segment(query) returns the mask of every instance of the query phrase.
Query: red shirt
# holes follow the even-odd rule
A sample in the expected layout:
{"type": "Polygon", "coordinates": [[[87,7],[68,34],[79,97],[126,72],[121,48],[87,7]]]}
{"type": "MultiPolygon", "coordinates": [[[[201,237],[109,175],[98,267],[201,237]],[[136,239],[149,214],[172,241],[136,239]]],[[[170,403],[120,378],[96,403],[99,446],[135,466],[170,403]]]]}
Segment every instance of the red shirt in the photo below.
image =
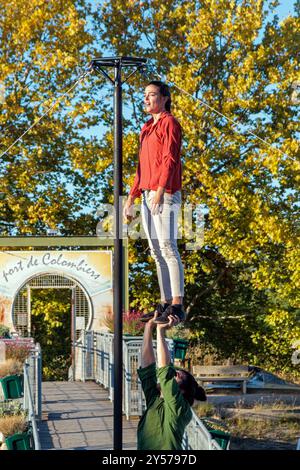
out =
{"type": "Polygon", "coordinates": [[[173,193],[181,189],[182,166],[180,161],[181,139],[181,127],[179,123],[172,114],[167,112],[163,112],[157,123],[152,126],[153,122],[153,118],[146,122],[142,128],[140,136],[140,144],[139,161],[134,182],[129,194],[135,198],[141,195],[142,190],[156,190],[160,186],[165,188],[166,192],[173,193]]]}

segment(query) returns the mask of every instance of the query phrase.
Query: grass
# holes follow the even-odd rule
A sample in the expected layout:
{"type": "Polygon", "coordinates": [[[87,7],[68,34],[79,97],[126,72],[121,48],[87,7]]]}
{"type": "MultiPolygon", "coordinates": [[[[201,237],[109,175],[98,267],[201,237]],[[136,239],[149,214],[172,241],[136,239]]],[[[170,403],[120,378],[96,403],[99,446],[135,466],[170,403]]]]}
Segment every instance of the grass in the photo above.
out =
{"type": "Polygon", "coordinates": [[[269,404],[258,402],[251,406],[246,406],[242,399],[232,408],[223,407],[221,406],[217,407],[210,403],[201,404],[194,408],[196,413],[200,418],[208,417],[219,421],[219,423],[225,425],[231,436],[231,449],[245,449],[249,450],[262,449],[274,449],[278,448],[295,449],[297,440],[300,436],[300,406],[295,404],[289,405],[280,401],[269,404]]]}
{"type": "Polygon", "coordinates": [[[252,410],[257,412],[261,411],[265,411],[266,409],[270,410],[279,411],[295,411],[299,410],[299,406],[296,405],[296,400],[295,400],[293,405],[289,404],[287,404],[279,400],[277,401],[276,401],[270,405],[265,404],[260,402],[255,403],[253,407],[251,407],[252,410]]]}
{"type": "Polygon", "coordinates": [[[9,359],[8,359],[4,362],[0,364],[0,378],[11,375],[19,374],[23,373],[23,364],[18,360],[11,358],[9,359]]]}
{"type": "Polygon", "coordinates": [[[296,439],[299,434],[299,427],[300,421],[292,418],[279,418],[275,424],[273,420],[263,419],[255,419],[248,417],[239,416],[239,417],[228,418],[228,424],[231,431],[234,436],[242,438],[244,437],[257,439],[268,438],[272,437],[272,440],[286,440],[290,441],[296,439]]]}
{"type": "Polygon", "coordinates": [[[21,433],[25,431],[27,427],[27,423],[25,418],[24,415],[13,415],[11,416],[4,416],[0,418],[0,432],[5,436],[3,437],[8,437],[12,435],[17,433],[21,433]]]}
{"type": "Polygon", "coordinates": [[[198,417],[199,416],[201,418],[206,417],[210,417],[214,416],[215,412],[215,408],[213,404],[206,402],[199,404],[194,410],[198,417]]]}

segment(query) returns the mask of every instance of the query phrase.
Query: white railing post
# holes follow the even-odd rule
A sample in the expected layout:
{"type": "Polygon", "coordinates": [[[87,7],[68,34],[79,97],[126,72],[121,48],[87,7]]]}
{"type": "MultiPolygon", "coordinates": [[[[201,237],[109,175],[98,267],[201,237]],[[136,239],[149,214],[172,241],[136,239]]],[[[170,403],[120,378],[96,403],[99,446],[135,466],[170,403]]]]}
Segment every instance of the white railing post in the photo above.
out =
{"type": "Polygon", "coordinates": [[[33,403],[32,390],[30,384],[28,369],[30,368],[30,364],[26,361],[23,368],[24,376],[24,408],[28,413],[28,418],[31,423],[32,427],[34,444],[35,450],[40,450],[40,443],[37,426],[36,422],[34,402],[33,403]]]}
{"type": "Polygon", "coordinates": [[[42,355],[41,348],[39,343],[37,343],[35,347],[34,355],[35,359],[35,409],[36,415],[38,419],[41,419],[42,415],[42,355]]]}
{"type": "MultiPolygon", "coordinates": [[[[85,354],[86,348],[86,341],[87,343],[86,336],[86,331],[84,330],[82,330],[82,342],[81,361],[81,379],[84,383],[85,382],[86,376],[86,352],[85,354]]],[[[77,344],[78,344],[79,347],[79,341],[77,344]]]]}

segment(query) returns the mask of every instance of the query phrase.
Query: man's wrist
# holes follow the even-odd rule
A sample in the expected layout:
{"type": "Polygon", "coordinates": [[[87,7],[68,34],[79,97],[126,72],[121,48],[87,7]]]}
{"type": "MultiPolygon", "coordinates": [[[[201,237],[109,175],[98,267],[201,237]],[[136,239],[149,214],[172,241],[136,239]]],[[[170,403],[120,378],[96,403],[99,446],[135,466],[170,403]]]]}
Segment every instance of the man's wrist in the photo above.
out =
{"type": "Polygon", "coordinates": [[[157,331],[157,335],[161,337],[161,338],[165,338],[165,329],[159,328],[158,326],[157,331]]]}
{"type": "Polygon", "coordinates": [[[152,323],[148,323],[150,322],[146,323],[145,328],[145,330],[152,331],[154,330],[152,329],[154,329],[156,325],[152,323]]]}

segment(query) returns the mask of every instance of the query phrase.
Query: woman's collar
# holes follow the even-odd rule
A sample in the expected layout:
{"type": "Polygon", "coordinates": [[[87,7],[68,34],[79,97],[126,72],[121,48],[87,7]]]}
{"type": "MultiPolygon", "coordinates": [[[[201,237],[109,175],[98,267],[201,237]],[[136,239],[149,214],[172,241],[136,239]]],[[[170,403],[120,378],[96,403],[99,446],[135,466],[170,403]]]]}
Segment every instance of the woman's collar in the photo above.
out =
{"type": "MultiPolygon", "coordinates": [[[[155,124],[157,124],[159,121],[160,120],[167,115],[168,115],[172,114],[168,111],[163,111],[160,115],[158,119],[155,124]]],[[[153,124],[154,122],[154,118],[152,117],[145,123],[147,127],[153,124]]]]}

